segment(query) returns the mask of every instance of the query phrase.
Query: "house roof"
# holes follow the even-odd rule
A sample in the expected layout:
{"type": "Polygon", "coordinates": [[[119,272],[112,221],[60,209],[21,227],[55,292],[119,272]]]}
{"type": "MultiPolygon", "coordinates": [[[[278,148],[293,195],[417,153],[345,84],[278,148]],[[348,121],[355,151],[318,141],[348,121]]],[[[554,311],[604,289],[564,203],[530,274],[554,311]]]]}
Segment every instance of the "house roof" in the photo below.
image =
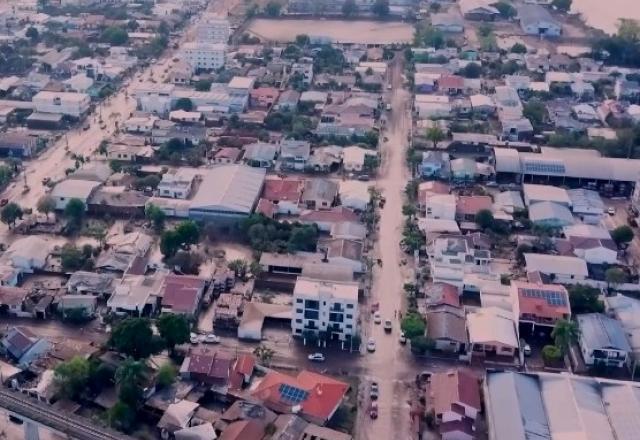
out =
{"type": "Polygon", "coordinates": [[[339,189],[338,183],[328,179],[315,178],[313,179],[306,180],[304,184],[303,197],[304,200],[312,200],[316,199],[327,200],[333,200],[338,193],[339,189]]]}
{"type": "Polygon", "coordinates": [[[427,319],[427,335],[432,339],[447,339],[462,343],[467,343],[466,323],[464,311],[460,308],[456,306],[442,305],[428,310],[426,315],[427,319]]]}
{"type": "Polygon", "coordinates": [[[222,147],[214,154],[214,158],[221,159],[225,158],[230,160],[235,161],[241,156],[242,150],[238,148],[228,147],[222,147]]]}
{"type": "Polygon", "coordinates": [[[216,437],[215,429],[211,423],[204,423],[202,424],[184,428],[174,432],[174,436],[176,440],[208,440],[215,439],[216,437]]]}
{"type": "Polygon", "coordinates": [[[309,158],[311,150],[311,146],[309,142],[305,141],[290,139],[285,139],[280,142],[281,157],[285,158],[290,157],[296,157],[309,158]]]}
{"type": "Polygon", "coordinates": [[[99,182],[73,179],[68,179],[62,181],[55,185],[55,186],[51,192],[51,196],[57,198],[64,198],[66,199],[77,198],[85,202],[90,197],[93,192],[100,184],[99,182]]]}
{"type": "Polygon", "coordinates": [[[316,222],[332,222],[334,223],[347,221],[351,221],[355,222],[359,221],[359,216],[350,209],[342,207],[336,207],[329,210],[306,210],[301,213],[299,217],[301,221],[313,223],[316,222]]]}
{"type": "Polygon", "coordinates": [[[244,146],[244,153],[243,158],[249,160],[258,160],[263,161],[274,160],[279,148],[277,145],[260,142],[256,143],[250,144],[244,146]]]}
{"type": "Polygon", "coordinates": [[[464,89],[464,78],[460,76],[456,75],[444,75],[438,80],[438,84],[441,89],[464,89]]]}
{"type": "Polygon", "coordinates": [[[427,304],[432,306],[447,305],[454,307],[460,307],[460,295],[456,286],[447,283],[439,282],[426,285],[426,292],[427,304]]]}
{"type": "Polygon", "coordinates": [[[527,314],[534,316],[555,319],[561,319],[571,315],[571,311],[568,293],[564,286],[556,284],[550,284],[532,283],[517,281],[512,281],[511,285],[513,300],[517,301],[520,316],[527,314]]]}
{"type": "Polygon", "coordinates": [[[612,348],[627,352],[631,352],[631,348],[628,340],[620,321],[599,313],[589,313],[585,314],[577,315],[577,320],[580,331],[580,339],[585,345],[591,349],[597,349],[612,348]]]}
{"type": "Polygon", "coordinates": [[[588,270],[586,262],[582,259],[576,257],[552,255],[529,253],[524,254],[527,269],[528,273],[538,271],[544,274],[552,274],[571,275],[584,277],[588,277],[588,270]]]}
{"type": "Polygon", "coordinates": [[[30,290],[20,287],[4,286],[0,286],[0,305],[13,306],[17,306],[21,305],[28,295],[30,290]]]}
{"type": "Polygon", "coordinates": [[[18,360],[22,357],[23,354],[27,352],[29,348],[33,346],[38,339],[28,328],[22,327],[12,327],[5,335],[2,342],[8,352],[18,360]]]}
{"type": "Polygon", "coordinates": [[[565,224],[570,224],[574,223],[574,219],[572,213],[567,207],[554,202],[544,201],[542,202],[534,203],[529,206],[529,217],[532,222],[546,221],[550,220],[555,221],[561,221],[565,224]]]}
{"type": "Polygon", "coordinates": [[[524,26],[537,26],[542,24],[547,25],[554,25],[558,27],[561,27],[560,23],[554,19],[546,8],[536,4],[520,4],[517,10],[520,23],[524,26]]]}
{"type": "Polygon", "coordinates": [[[191,374],[195,374],[205,376],[211,379],[226,381],[229,379],[229,375],[233,361],[233,359],[229,354],[219,351],[203,350],[192,354],[184,360],[181,371],[185,371],[191,374]]]}
{"type": "Polygon", "coordinates": [[[492,206],[492,200],[490,196],[459,196],[456,202],[456,213],[462,215],[473,215],[477,214],[480,210],[491,210],[492,206]]]}
{"type": "Polygon", "coordinates": [[[158,428],[163,428],[173,430],[178,428],[184,428],[189,426],[189,422],[193,416],[195,411],[199,407],[198,403],[185,400],[181,400],[177,402],[170,404],[164,413],[158,424],[158,428]]]}
{"type": "Polygon", "coordinates": [[[175,275],[170,274],[165,277],[161,295],[162,295],[162,307],[169,307],[173,313],[181,313],[192,314],[196,312],[201,295],[205,288],[205,280],[195,276],[175,275]]]}
{"type": "Polygon", "coordinates": [[[608,230],[599,226],[590,225],[582,223],[579,224],[577,224],[564,227],[563,230],[564,235],[568,238],[576,237],[595,238],[606,240],[612,239],[608,230]]]}
{"type": "Polygon", "coordinates": [[[612,239],[602,239],[587,237],[570,237],[569,242],[574,249],[586,249],[605,248],[618,253],[618,247],[612,239]]]}
{"type": "Polygon", "coordinates": [[[243,420],[241,421],[233,422],[225,428],[218,438],[218,440],[262,440],[265,433],[265,426],[263,423],[253,420],[243,420]]]}
{"type": "Polygon", "coordinates": [[[241,338],[244,335],[257,334],[261,334],[264,321],[267,318],[281,319],[290,320],[292,316],[292,311],[290,306],[277,304],[272,304],[252,302],[247,302],[244,306],[243,314],[238,327],[238,334],[241,338]]]}
{"type": "Polygon", "coordinates": [[[474,312],[467,315],[467,323],[469,339],[470,343],[488,343],[497,342],[512,347],[517,348],[519,344],[516,326],[513,319],[513,314],[505,310],[500,309],[496,307],[483,307],[474,312]]]}
{"type": "Polygon", "coordinates": [[[270,178],[265,179],[262,198],[270,201],[292,201],[298,203],[302,195],[303,181],[297,178],[270,178]]]}
{"type": "Polygon", "coordinates": [[[298,293],[306,295],[311,295],[319,297],[327,297],[349,301],[354,303],[358,303],[358,283],[354,282],[343,282],[319,280],[299,276],[296,281],[294,289],[294,296],[298,293]]]}
{"type": "Polygon", "coordinates": [[[21,258],[29,260],[36,259],[46,260],[50,252],[50,243],[46,240],[40,237],[34,235],[23,237],[18,239],[11,244],[5,253],[5,255],[13,259],[17,258],[21,258]]]}
{"type": "Polygon", "coordinates": [[[327,249],[327,258],[344,258],[356,261],[360,261],[362,257],[363,246],[360,241],[347,239],[330,239],[326,240],[323,240],[319,246],[327,249]]]}
{"type": "Polygon", "coordinates": [[[445,372],[437,372],[432,374],[430,387],[432,400],[436,414],[440,414],[451,411],[453,405],[461,403],[479,411],[482,409],[480,393],[480,379],[475,374],[468,370],[464,369],[459,369],[445,372]]]}
{"type": "Polygon", "coordinates": [[[327,420],[341,403],[349,388],[348,384],[320,374],[304,370],[294,377],[273,371],[267,374],[254,390],[252,395],[264,401],[267,406],[272,407],[277,411],[289,413],[292,407],[301,406],[301,414],[322,420],[327,420]]]}
{"type": "Polygon", "coordinates": [[[199,189],[191,201],[190,208],[196,210],[222,210],[247,214],[251,212],[258,198],[264,182],[266,171],[261,168],[254,168],[242,165],[231,164],[214,167],[205,174],[199,189]]]}

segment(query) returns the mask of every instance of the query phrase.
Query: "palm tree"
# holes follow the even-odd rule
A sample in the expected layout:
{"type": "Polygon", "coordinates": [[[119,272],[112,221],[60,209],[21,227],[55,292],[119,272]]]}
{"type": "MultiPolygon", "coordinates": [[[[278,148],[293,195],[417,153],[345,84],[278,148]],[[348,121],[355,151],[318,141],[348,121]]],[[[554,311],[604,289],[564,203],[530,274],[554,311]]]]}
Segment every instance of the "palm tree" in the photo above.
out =
{"type": "Polygon", "coordinates": [[[275,351],[261,344],[262,345],[259,345],[254,349],[253,354],[257,356],[263,364],[268,365],[270,361],[273,357],[275,355],[275,351]]]}
{"type": "Polygon", "coordinates": [[[144,364],[131,358],[127,358],[117,369],[115,373],[115,381],[119,389],[119,399],[126,403],[134,406],[138,404],[139,400],[142,396],[142,384],[145,378],[144,369],[144,364]]]}
{"type": "Polygon", "coordinates": [[[430,127],[427,131],[426,135],[427,139],[433,142],[434,149],[438,148],[437,147],[438,142],[444,140],[445,136],[444,132],[437,126],[430,127]]]}
{"type": "Polygon", "coordinates": [[[556,323],[551,335],[554,339],[554,343],[561,351],[563,355],[566,354],[571,344],[577,341],[580,334],[580,332],[576,322],[563,319],[559,319],[556,323]]]}

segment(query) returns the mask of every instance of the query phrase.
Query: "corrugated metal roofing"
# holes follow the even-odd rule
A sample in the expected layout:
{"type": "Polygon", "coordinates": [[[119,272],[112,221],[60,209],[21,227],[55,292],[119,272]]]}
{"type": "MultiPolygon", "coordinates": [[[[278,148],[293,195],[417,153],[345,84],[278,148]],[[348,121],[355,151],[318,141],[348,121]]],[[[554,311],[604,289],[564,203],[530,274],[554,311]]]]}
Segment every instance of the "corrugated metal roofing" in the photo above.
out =
{"type": "Polygon", "coordinates": [[[205,175],[196,194],[191,203],[190,209],[218,211],[247,214],[251,212],[260,194],[265,177],[266,171],[260,168],[256,168],[240,165],[224,165],[212,169],[205,175]]]}

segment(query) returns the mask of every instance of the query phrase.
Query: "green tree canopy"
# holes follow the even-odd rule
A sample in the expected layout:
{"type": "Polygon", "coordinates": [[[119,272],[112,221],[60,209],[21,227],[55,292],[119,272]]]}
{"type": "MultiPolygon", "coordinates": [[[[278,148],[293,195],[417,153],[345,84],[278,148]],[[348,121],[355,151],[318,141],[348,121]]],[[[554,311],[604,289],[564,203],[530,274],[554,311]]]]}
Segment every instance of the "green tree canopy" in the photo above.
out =
{"type": "Polygon", "coordinates": [[[493,5],[499,12],[502,18],[509,19],[514,17],[517,15],[517,11],[513,5],[504,1],[499,1],[493,5]]]}
{"type": "Polygon", "coordinates": [[[172,363],[168,362],[161,366],[158,370],[156,381],[159,387],[167,387],[173,384],[175,380],[177,375],[177,371],[175,367],[172,363]]]}
{"type": "Polygon", "coordinates": [[[79,248],[72,244],[68,243],[62,247],[60,254],[61,263],[63,270],[68,271],[75,271],[81,269],[85,264],[87,258],[79,248]]]}
{"type": "Polygon", "coordinates": [[[7,224],[10,228],[15,225],[15,222],[23,216],[23,211],[21,207],[16,203],[10,202],[1,209],[0,214],[0,219],[3,223],[7,224]]]}
{"type": "Polygon", "coordinates": [[[622,225],[611,231],[611,236],[614,241],[618,244],[628,243],[632,241],[634,236],[634,232],[633,232],[632,228],[627,225],[622,225]]]}
{"type": "Polygon", "coordinates": [[[279,3],[274,1],[270,1],[265,7],[265,14],[270,17],[276,17],[280,15],[281,7],[279,3]]]}
{"type": "Polygon", "coordinates": [[[444,132],[442,130],[439,126],[434,125],[427,130],[426,135],[427,139],[433,143],[434,148],[437,148],[437,144],[443,140],[444,140],[445,136],[444,132]]]}
{"type": "Polygon", "coordinates": [[[385,17],[389,15],[390,10],[389,5],[389,1],[387,0],[376,0],[374,4],[371,9],[373,13],[379,17],[385,17]]]}
{"type": "Polygon", "coordinates": [[[128,34],[126,30],[122,28],[113,26],[107,28],[102,32],[101,37],[101,41],[105,42],[114,46],[119,46],[123,45],[128,42],[128,34]]]}
{"type": "Polygon", "coordinates": [[[625,272],[621,269],[617,267],[609,267],[605,272],[605,279],[609,286],[610,287],[614,287],[620,284],[627,282],[627,276],[625,272]]]}
{"type": "Polygon", "coordinates": [[[184,315],[174,314],[163,314],[158,320],[156,324],[159,332],[167,347],[170,351],[174,350],[175,345],[183,344],[189,341],[190,335],[190,323],[184,315]]]}
{"type": "Polygon", "coordinates": [[[76,399],[81,395],[87,385],[89,379],[90,371],[89,361],[77,355],[68,361],[60,363],[54,370],[54,381],[62,396],[71,399],[76,399]]]}
{"type": "Polygon", "coordinates": [[[176,102],[174,106],[174,108],[178,110],[189,111],[193,110],[193,102],[188,98],[179,98],[176,102]]]}
{"type": "Polygon", "coordinates": [[[197,81],[195,85],[196,92],[197,91],[201,91],[205,92],[210,90],[211,88],[212,82],[209,80],[202,79],[198,81],[197,81]]]}
{"type": "Polygon", "coordinates": [[[341,10],[343,15],[350,17],[356,14],[357,12],[357,6],[355,0],[345,0],[345,1],[342,6],[341,10]]]}
{"type": "Polygon", "coordinates": [[[491,229],[494,225],[495,220],[493,215],[491,211],[487,209],[482,210],[478,211],[475,217],[475,223],[479,226],[484,230],[491,229]]]}
{"type": "Polygon", "coordinates": [[[44,214],[48,217],[50,213],[55,211],[56,205],[56,201],[50,196],[46,195],[39,199],[37,206],[37,210],[44,214]]]}
{"type": "Polygon", "coordinates": [[[401,324],[401,328],[405,335],[408,339],[412,339],[417,336],[424,336],[426,329],[426,323],[423,317],[418,313],[408,313],[402,320],[401,324]]]}
{"type": "Polygon", "coordinates": [[[576,284],[568,288],[571,310],[573,314],[594,313],[600,313],[604,311],[604,304],[599,298],[600,290],[586,285],[576,284]]]}
{"type": "Polygon", "coordinates": [[[465,67],[461,69],[460,73],[463,77],[473,79],[479,78],[482,74],[482,67],[477,63],[471,62],[473,63],[468,63],[465,67]]]}
{"type": "Polygon", "coordinates": [[[551,335],[554,340],[555,345],[560,349],[563,354],[566,354],[571,344],[577,341],[580,333],[576,322],[563,319],[559,319],[556,323],[552,332],[551,335]]]}
{"type": "Polygon", "coordinates": [[[107,414],[107,418],[110,426],[124,432],[128,432],[132,429],[136,419],[136,411],[124,402],[118,401],[113,407],[108,410],[107,414]]]}
{"type": "Polygon", "coordinates": [[[166,216],[163,210],[153,204],[148,204],[145,208],[145,217],[153,223],[154,228],[158,233],[164,229],[164,224],[166,216]]]}
{"type": "Polygon", "coordinates": [[[145,379],[144,367],[144,363],[128,357],[117,369],[115,373],[115,381],[118,387],[119,399],[123,402],[132,407],[137,407],[143,394],[142,384],[145,379]]]}
{"type": "Polygon", "coordinates": [[[86,208],[85,203],[81,200],[77,198],[72,198],[67,204],[64,210],[64,214],[67,219],[72,223],[78,226],[81,225],[83,219],[85,214],[86,208]]]}
{"type": "Polygon", "coordinates": [[[551,5],[555,7],[559,10],[566,13],[570,11],[571,9],[572,4],[572,0],[553,0],[551,5]]]}
{"type": "Polygon", "coordinates": [[[127,318],[119,323],[113,328],[109,343],[113,348],[119,352],[137,359],[141,359],[146,358],[156,351],[157,345],[154,340],[150,321],[145,318],[127,318]]]}
{"type": "Polygon", "coordinates": [[[427,351],[433,349],[435,345],[434,341],[430,339],[423,335],[417,335],[410,339],[410,348],[413,354],[423,355],[427,353],[427,351]]]}
{"type": "Polygon", "coordinates": [[[530,120],[531,124],[533,125],[534,129],[539,130],[544,123],[547,117],[547,112],[546,105],[541,101],[537,99],[533,99],[528,102],[524,105],[523,112],[524,117],[530,120]]]}

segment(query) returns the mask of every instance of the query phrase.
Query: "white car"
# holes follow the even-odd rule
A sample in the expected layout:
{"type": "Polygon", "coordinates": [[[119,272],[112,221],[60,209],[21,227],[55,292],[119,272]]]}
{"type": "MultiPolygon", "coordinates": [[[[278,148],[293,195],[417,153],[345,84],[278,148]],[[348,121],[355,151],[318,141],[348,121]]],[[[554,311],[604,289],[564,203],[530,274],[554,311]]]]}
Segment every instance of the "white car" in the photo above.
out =
{"type": "Polygon", "coordinates": [[[367,351],[371,352],[375,352],[376,348],[376,343],[374,339],[373,338],[369,338],[367,344],[367,351]]]}
{"type": "Polygon", "coordinates": [[[607,213],[611,216],[614,216],[616,212],[616,209],[614,207],[610,207],[607,209],[607,213]]]}
{"type": "Polygon", "coordinates": [[[198,344],[200,341],[200,337],[198,334],[191,332],[190,335],[190,343],[193,344],[198,344]]]}
{"type": "Polygon", "coordinates": [[[324,362],[325,360],[325,356],[321,353],[315,353],[308,355],[308,360],[314,362],[324,362]]]}
{"type": "Polygon", "coordinates": [[[406,344],[407,340],[404,332],[401,332],[399,339],[400,344],[406,344]]]}
{"type": "Polygon", "coordinates": [[[209,333],[202,338],[202,342],[210,344],[216,344],[220,343],[220,338],[214,334],[213,333],[209,333]]]}
{"type": "Polygon", "coordinates": [[[380,312],[378,311],[377,310],[374,314],[374,323],[377,324],[381,324],[382,321],[380,312]]]}

